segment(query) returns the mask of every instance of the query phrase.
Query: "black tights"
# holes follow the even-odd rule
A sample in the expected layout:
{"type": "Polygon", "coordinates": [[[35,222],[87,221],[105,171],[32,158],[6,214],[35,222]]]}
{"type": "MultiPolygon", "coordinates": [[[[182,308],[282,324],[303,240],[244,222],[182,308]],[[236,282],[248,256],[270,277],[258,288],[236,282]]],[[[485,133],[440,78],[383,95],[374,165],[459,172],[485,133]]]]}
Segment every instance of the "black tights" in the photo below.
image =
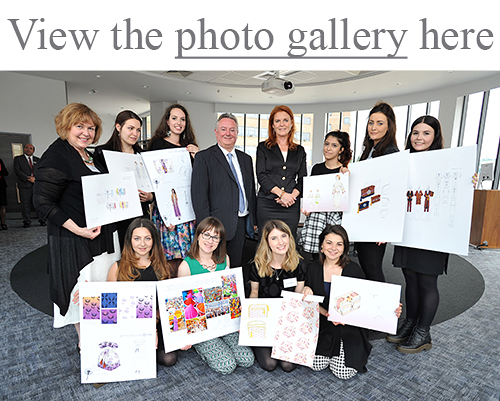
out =
{"type": "Polygon", "coordinates": [[[407,319],[417,319],[420,326],[430,326],[435,316],[439,303],[439,294],[437,284],[438,276],[418,273],[406,268],[402,268],[406,283],[406,299],[407,319]]]}
{"type": "Polygon", "coordinates": [[[263,369],[267,371],[271,371],[275,370],[278,365],[279,364],[284,372],[290,372],[294,370],[298,365],[288,362],[271,358],[272,347],[252,347],[256,358],[259,364],[263,369]]]}
{"type": "Polygon", "coordinates": [[[163,365],[169,367],[169,366],[173,366],[177,361],[177,351],[166,352],[163,350],[157,350],[157,360],[158,364],[163,365]]]}

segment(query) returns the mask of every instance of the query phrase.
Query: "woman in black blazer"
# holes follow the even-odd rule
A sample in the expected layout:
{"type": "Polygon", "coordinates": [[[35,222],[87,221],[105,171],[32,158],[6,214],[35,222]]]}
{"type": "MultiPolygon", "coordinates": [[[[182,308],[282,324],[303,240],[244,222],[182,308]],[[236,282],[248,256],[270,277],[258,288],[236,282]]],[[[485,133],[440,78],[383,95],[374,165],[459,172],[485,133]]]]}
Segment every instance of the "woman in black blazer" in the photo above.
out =
{"type": "Polygon", "coordinates": [[[257,220],[259,231],[268,220],[276,219],[284,221],[290,228],[294,236],[296,236],[300,213],[300,204],[298,200],[302,193],[303,177],[307,175],[306,164],[306,153],[302,146],[294,142],[295,124],[292,110],[288,106],[281,105],[275,107],[269,116],[268,139],[259,143],[257,150],[256,171],[260,189],[257,196],[257,220]]]}

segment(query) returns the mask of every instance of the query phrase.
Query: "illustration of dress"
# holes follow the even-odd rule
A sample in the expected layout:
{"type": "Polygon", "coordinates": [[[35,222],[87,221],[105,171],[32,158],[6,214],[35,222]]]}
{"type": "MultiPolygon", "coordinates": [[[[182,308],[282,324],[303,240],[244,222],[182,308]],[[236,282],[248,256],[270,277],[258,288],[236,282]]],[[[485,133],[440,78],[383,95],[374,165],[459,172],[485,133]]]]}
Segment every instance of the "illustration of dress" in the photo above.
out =
{"type": "Polygon", "coordinates": [[[342,195],[346,192],[344,186],[340,180],[340,176],[338,175],[337,175],[334,183],[332,192],[333,200],[333,206],[335,211],[339,211],[341,206],[342,196],[342,195]]]}
{"type": "Polygon", "coordinates": [[[174,210],[175,215],[180,221],[181,217],[181,214],[178,202],[178,198],[174,188],[172,188],[171,198],[174,210]]]}
{"type": "Polygon", "coordinates": [[[406,195],[407,197],[407,212],[411,212],[412,210],[412,199],[414,195],[413,191],[409,190],[406,195]]]}
{"type": "Polygon", "coordinates": [[[99,344],[99,347],[104,350],[99,354],[98,361],[98,367],[105,370],[112,371],[120,366],[120,361],[118,355],[113,348],[118,348],[118,344],[112,342],[108,342],[106,341],[99,344]]]}
{"type": "Polygon", "coordinates": [[[434,196],[434,192],[430,190],[426,190],[424,194],[424,212],[429,212],[430,202],[430,197],[434,196]]]}

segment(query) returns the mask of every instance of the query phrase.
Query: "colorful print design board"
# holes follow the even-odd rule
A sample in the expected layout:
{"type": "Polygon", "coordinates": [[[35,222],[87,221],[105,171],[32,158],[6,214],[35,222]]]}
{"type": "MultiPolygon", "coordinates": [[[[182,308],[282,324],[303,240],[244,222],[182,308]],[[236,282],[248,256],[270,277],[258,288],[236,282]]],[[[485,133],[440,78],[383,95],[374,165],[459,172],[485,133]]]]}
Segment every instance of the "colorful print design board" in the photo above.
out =
{"type": "Polygon", "coordinates": [[[80,284],[79,292],[80,297],[81,363],[81,383],[99,383],[156,378],[156,282],[85,282],[80,284]]]}
{"type": "Polygon", "coordinates": [[[166,352],[176,350],[188,345],[196,344],[214,338],[240,330],[240,319],[242,308],[241,300],[244,296],[242,267],[161,281],[157,285],[160,315],[166,352]]]}

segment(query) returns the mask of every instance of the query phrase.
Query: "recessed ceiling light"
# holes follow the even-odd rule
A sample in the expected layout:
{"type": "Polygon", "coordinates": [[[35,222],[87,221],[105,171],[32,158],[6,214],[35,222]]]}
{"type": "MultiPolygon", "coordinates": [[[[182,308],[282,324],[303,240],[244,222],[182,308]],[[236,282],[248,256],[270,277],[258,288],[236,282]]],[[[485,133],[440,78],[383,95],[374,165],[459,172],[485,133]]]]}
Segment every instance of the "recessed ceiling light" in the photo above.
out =
{"type": "Polygon", "coordinates": [[[402,84],[400,82],[396,82],[395,85],[398,86],[402,84]]]}
{"type": "Polygon", "coordinates": [[[143,84],[142,88],[146,89],[150,87],[148,85],[144,85],[143,84]]]}
{"type": "Polygon", "coordinates": [[[98,92],[94,89],[92,89],[88,91],[88,94],[92,95],[98,92]]]}
{"type": "Polygon", "coordinates": [[[185,92],[186,95],[190,95],[192,93],[188,91],[185,92]]]}
{"type": "Polygon", "coordinates": [[[102,76],[98,74],[97,73],[96,78],[98,78],[98,79],[102,78],[102,76]]]}

